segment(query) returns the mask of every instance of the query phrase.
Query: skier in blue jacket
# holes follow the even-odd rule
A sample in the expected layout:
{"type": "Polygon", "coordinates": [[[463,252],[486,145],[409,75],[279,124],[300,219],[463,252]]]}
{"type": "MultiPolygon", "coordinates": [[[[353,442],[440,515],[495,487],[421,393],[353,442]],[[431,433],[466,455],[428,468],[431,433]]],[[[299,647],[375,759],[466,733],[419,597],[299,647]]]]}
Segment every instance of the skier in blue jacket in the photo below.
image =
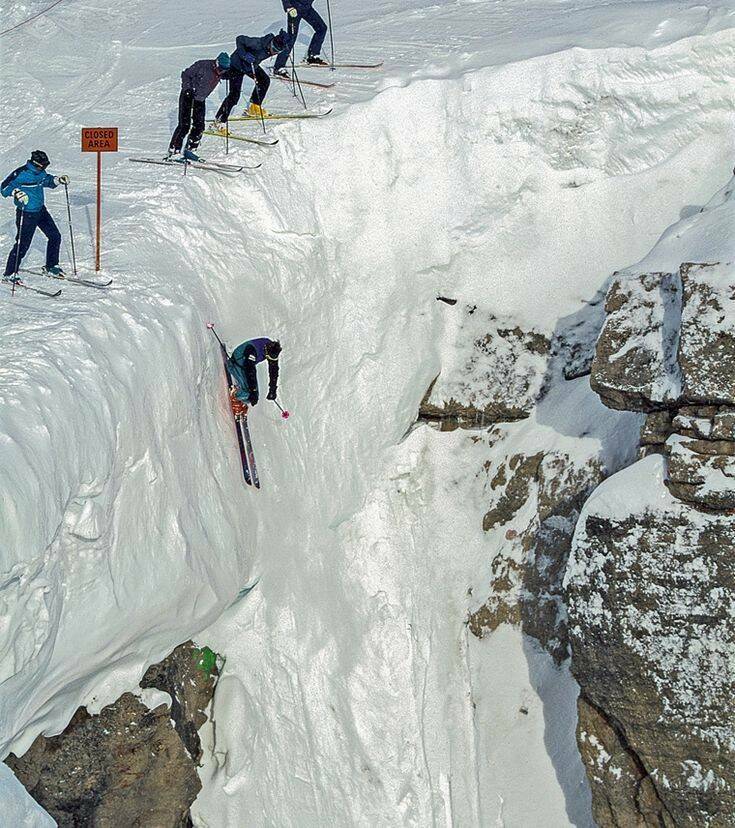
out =
{"type": "Polygon", "coordinates": [[[18,280],[17,271],[30,246],[37,227],[47,237],[46,262],[43,272],[55,276],[63,276],[64,272],[59,266],[59,253],[61,242],[61,235],[44,202],[44,188],[54,189],[60,184],[68,185],[70,180],[66,175],[55,177],[45,172],[50,163],[46,152],[34,149],[27,163],[11,172],[0,185],[0,194],[6,198],[12,196],[16,207],[16,224],[17,230],[15,243],[8,257],[3,277],[18,280]]]}
{"type": "Polygon", "coordinates": [[[259,393],[257,375],[257,365],[266,360],[268,364],[269,380],[269,388],[267,399],[276,401],[279,370],[279,357],[282,350],[280,341],[262,337],[245,341],[235,349],[230,357],[229,367],[232,376],[239,388],[234,397],[243,404],[256,405],[259,399],[259,393]]]}
{"type": "Polygon", "coordinates": [[[240,34],[236,39],[236,49],[230,56],[230,68],[223,76],[229,81],[229,90],[216,115],[213,127],[216,131],[224,129],[231,112],[238,102],[240,98],[243,81],[246,75],[255,81],[249,104],[248,114],[253,117],[267,117],[267,112],[261,107],[271,82],[268,73],[260,66],[261,62],[277,54],[287,46],[288,36],[284,29],[277,34],[270,33],[262,37],[250,37],[240,34]]]}
{"type": "Polygon", "coordinates": [[[330,65],[320,57],[320,53],[327,31],[327,26],[323,19],[313,7],[314,0],[282,0],[283,7],[287,14],[288,36],[288,43],[287,48],[280,52],[274,64],[273,73],[282,77],[289,78],[288,72],[285,67],[290,54],[296,43],[300,24],[302,19],[313,28],[314,32],[307,52],[306,63],[314,65],[325,66],[330,65]]]}

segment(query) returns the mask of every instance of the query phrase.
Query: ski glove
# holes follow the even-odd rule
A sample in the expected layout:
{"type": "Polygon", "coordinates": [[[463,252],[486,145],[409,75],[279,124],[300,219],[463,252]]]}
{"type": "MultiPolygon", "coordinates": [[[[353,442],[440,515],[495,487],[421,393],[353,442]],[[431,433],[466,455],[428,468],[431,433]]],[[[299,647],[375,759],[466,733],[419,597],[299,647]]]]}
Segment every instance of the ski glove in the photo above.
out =
{"type": "Polygon", "coordinates": [[[29,200],[28,194],[22,190],[16,188],[12,193],[14,198],[16,202],[24,206],[28,204],[29,200]]]}
{"type": "Polygon", "coordinates": [[[57,185],[60,184],[67,185],[71,182],[69,176],[65,175],[62,175],[55,178],[55,182],[57,185]]]}
{"type": "Polygon", "coordinates": [[[248,403],[253,406],[257,405],[259,399],[259,395],[257,391],[250,391],[249,396],[248,403]]]}
{"type": "Polygon", "coordinates": [[[293,7],[289,7],[287,10],[287,14],[292,18],[294,18],[298,16],[298,11],[297,9],[293,7]]]}
{"type": "Polygon", "coordinates": [[[267,399],[273,401],[275,401],[277,397],[277,391],[274,389],[270,389],[267,395],[267,399]]]}

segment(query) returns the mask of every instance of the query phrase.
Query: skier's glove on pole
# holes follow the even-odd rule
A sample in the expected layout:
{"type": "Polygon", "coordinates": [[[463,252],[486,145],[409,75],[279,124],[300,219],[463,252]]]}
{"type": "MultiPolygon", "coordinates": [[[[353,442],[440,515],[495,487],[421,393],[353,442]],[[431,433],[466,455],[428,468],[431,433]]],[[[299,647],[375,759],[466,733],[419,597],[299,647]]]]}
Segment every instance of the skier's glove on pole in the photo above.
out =
{"type": "Polygon", "coordinates": [[[24,206],[28,204],[29,198],[28,194],[21,190],[16,188],[12,193],[15,201],[19,204],[24,206]]]}
{"type": "Polygon", "coordinates": [[[287,14],[292,18],[294,18],[298,16],[298,11],[297,9],[293,7],[289,7],[287,10],[287,14]]]}
{"type": "Polygon", "coordinates": [[[275,401],[277,398],[277,391],[275,390],[269,390],[267,397],[268,400],[275,401]]]}
{"type": "Polygon", "coordinates": [[[67,185],[71,182],[69,176],[65,175],[61,175],[61,176],[56,177],[55,182],[57,185],[60,184],[67,185]]]}

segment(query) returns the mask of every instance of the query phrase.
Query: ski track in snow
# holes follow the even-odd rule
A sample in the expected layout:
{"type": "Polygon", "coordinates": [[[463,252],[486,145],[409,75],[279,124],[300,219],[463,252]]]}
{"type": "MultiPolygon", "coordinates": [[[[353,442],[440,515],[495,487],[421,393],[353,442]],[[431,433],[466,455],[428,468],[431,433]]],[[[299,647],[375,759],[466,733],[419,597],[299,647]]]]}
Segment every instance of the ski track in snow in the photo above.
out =
{"type": "MultiPolygon", "coordinates": [[[[384,2],[339,6],[337,58],[386,59],[383,72],[339,72],[334,90],[306,94],[311,104],[336,106],[328,120],[272,125],[278,148],[232,147],[232,160],[263,160],[261,171],[237,178],[136,168],[125,156],[164,152],[174,123],[180,69],[229,45],[236,35],[281,27],[280,8],[248,17],[226,4],[213,4],[211,16],[180,7],[175,16],[140,1],[103,7],[72,1],[3,38],[2,174],[43,146],[56,173],[69,172],[79,260],[91,262],[94,158],[78,154],[80,126],[119,125],[122,154],[104,157],[104,266],[116,286],[105,294],[66,284],[58,300],[3,292],[0,381],[0,464],[4,507],[0,533],[0,731],[4,749],[24,750],[37,733],[62,730],[78,703],[101,707],[136,682],[144,667],[218,618],[244,585],[260,577],[259,585],[201,636],[229,657],[215,705],[217,752],[202,772],[206,785],[195,807],[196,825],[588,825],[588,794],[573,739],[575,684],[516,630],[502,629],[483,642],[466,638],[467,587],[483,585],[494,540],[482,534],[483,492],[475,477],[489,451],[465,432],[445,435],[421,427],[400,442],[453,340],[452,312],[433,301],[437,293],[490,304],[495,312],[548,332],[593,296],[612,270],[641,259],[686,203],[701,204],[731,167],[733,12],[726,5],[670,2],[596,3],[384,2]],[[232,347],[251,335],[279,333],[285,346],[280,393],[294,414],[286,424],[264,400],[251,419],[264,490],[257,494],[242,487],[223,394],[218,351],[203,326],[211,318],[232,347]]],[[[626,451],[609,437],[615,423],[581,384],[571,397],[594,415],[510,426],[506,451],[555,446],[621,462],[626,451]]],[[[295,106],[286,85],[273,84],[267,103],[275,110],[295,106]]],[[[6,4],[8,26],[39,9],[41,2],[6,4]]],[[[0,246],[7,251],[14,227],[8,202],[0,218],[0,246]]],[[[67,240],[62,190],[46,200],[67,240]]],[[[204,138],[204,155],[224,158],[223,143],[204,138]]],[[[42,256],[37,239],[26,263],[42,256]]]]}

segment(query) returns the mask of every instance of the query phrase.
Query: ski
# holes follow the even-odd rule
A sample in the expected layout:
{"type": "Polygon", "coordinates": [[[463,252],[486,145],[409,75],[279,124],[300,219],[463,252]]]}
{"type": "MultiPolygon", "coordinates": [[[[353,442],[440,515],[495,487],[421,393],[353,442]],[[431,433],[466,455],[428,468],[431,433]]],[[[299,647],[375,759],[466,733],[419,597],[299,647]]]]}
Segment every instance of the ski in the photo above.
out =
{"type": "MultiPolygon", "coordinates": [[[[328,89],[332,88],[337,84],[333,83],[323,83],[312,81],[299,79],[298,83],[303,86],[307,86],[322,89],[328,89]]],[[[294,83],[292,77],[287,77],[280,75],[271,74],[270,77],[290,84],[294,83]]]]}
{"type": "Polygon", "coordinates": [[[15,287],[31,291],[41,295],[53,298],[60,296],[62,291],[60,289],[54,292],[48,291],[31,286],[21,281],[14,282],[10,279],[3,277],[2,282],[11,286],[15,284],[15,287]]]}
{"type": "Polygon", "coordinates": [[[255,144],[261,146],[274,146],[278,143],[278,139],[274,139],[264,140],[252,138],[232,133],[226,134],[223,130],[222,132],[210,130],[206,130],[204,134],[209,136],[222,138],[223,139],[228,138],[232,140],[237,140],[255,144]]]}
{"type": "Polygon", "coordinates": [[[383,61],[374,63],[338,63],[334,64],[334,68],[331,64],[323,65],[304,62],[296,65],[300,68],[312,68],[329,69],[333,68],[362,69],[378,69],[383,67],[383,61]]]}
{"type": "MultiPolygon", "coordinates": [[[[248,464],[248,457],[241,428],[241,424],[242,420],[245,415],[239,415],[232,411],[234,421],[242,471],[245,481],[248,485],[252,485],[250,470],[248,464]]],[[[228,363],[229,359],[225,345],[221,344],[220,346],[227,388],[228,399],[232,408],[232,394],[235,389],[235,385],[230,372],[228,363]]]]}
{"type": "Polygon", "coordinates": [[[266,122],[274,120],[311,119],[324,117],[330,114],[334,110],[331,108],[322,112],[281,113],[270,114],[261,119],[260,117],[250,116],[246,114],[239,116],[231,117],[229,121],[252,122],[261,123],[263,119],[266,122]]]}
{"type": "Polygon", "coordinates": [[[252,483],[256,488],[260,489],[260,484],[250,435],[247,414],[240,420],[245,441],[247,454],[247,458],[252,478],[252,483]]]}
{"type": "Polygon", "coordinates": [[[260,163],[253,165],[237,165],[214,162],[171,161],[163,159],[147,158],[130,158],[130,162],[161,165],[180,168],[183,166],[189,166],[195,169],[209,170],[211,171],[229,173],[240,173],[249,170],[254,170],[260,167],[260,163]]]}
{"type": "Polygon", "coordinates": [[[56,276],[52,274],[43,272],[42,270],[19,268],[19,272],[27,273],[39,276],[66,281],[67,282],[94,288],[103,289],[109,287],[114,280],[110,279],[103,282],[66,275],[60,275],[56,276]]]}

